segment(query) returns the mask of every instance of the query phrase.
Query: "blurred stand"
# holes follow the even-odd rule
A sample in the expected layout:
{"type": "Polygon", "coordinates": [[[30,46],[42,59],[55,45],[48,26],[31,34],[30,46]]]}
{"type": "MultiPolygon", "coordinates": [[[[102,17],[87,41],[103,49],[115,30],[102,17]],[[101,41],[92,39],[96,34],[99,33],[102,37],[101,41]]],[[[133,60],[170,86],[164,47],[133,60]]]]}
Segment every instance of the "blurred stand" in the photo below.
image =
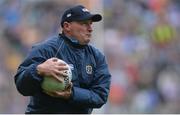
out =
{"type": "Polygon", "coordinates": [[[92,113],[121,113],[125,114],[136,113],[172,113],[170,114],[180,113],[180,60],[180,20],[180,0],[0,0],[0,60],[0,113],[24,113],[26,106],[28,102],[28,98],[21,95],[16,90],[13,77],[17,69],[17,67],[26,56],[33,44],[40,42],[57,33],[61,30],[60,25],[60,18],[64,9],[76,4],[82,4],[86,6],[95,13],[98,12],[103,14],[103,20],[99,23],[94,23],[93,39],[91,43],[99,48],[106,55],[112,77],[112,83],[109,98],[107,104],[100,109],[95,109],[92,113]]]}

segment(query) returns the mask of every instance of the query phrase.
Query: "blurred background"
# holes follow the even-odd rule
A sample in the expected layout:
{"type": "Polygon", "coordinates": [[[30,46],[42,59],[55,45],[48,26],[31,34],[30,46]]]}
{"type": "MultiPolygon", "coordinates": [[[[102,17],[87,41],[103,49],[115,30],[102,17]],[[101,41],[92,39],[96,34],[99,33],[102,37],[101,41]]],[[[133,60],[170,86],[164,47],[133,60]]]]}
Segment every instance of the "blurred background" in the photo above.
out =
{"type": "Polygon", "coordinates": [[[61,31],[60,24],[60,18],[64,10],[69,7],[78,4],[85,5],[91,11],[94,13],[101,13],[103,16],[103,20],[99,23],[94,23],[94,27],[92,44],[98,47],[106,55],[112,77],[111,89],[108,102],[100,109],[95,109],[92,113],[121,113],[125,114],[136,113],[180,113],[180,38],[180,0],[0,0],[0,113],[23,113],[30,98],[20,95],[16,90],[14,82],[14,76],[18,66],[26,56],[33,44],[43,41],[53,35],[57,35],[61,31]]]}

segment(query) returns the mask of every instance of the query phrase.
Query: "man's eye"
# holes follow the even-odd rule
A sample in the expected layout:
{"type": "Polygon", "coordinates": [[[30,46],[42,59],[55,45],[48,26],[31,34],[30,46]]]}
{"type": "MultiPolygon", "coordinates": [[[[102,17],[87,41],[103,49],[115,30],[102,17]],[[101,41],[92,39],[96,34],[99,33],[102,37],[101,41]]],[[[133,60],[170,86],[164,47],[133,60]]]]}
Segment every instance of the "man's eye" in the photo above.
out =
{"type": "Polygon", "coordinates": [[[86,22],[80,22],[80,24],[89,24],[86,22]]]}

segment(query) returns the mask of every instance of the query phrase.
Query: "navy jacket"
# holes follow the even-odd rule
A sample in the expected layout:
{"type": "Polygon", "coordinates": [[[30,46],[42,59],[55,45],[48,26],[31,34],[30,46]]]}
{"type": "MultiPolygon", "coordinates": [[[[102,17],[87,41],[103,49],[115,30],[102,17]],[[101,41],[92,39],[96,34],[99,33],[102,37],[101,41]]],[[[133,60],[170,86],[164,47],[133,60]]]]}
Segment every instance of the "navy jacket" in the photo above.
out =
{"type": "Polygon", "coordinates": [[[75,43],[65,36],[61,34],[58,35],[60,36],[56,36],[41,43],[34,46],[29,54],[24,61],[19,67],[17,72],[15,76],[15,80],[16,86],[18,90],[22,95],[26,96],[30,96],[30,102],[27,108],[26,113],[91,113],[94,108],[99,108],[107,102],[108,94],[109,94],[110,82],[111,76],[108,70],[108,67],[103,54],[98,50],[90,45],[85,45],[83,46],[75,43]],[[36,69],[37,65],[45,61],[50,58],[55,56],[60,59],[64,60],[64,61],[72,66],[72,72],[73,76],[72,81],[73,85],[72,92],[72,96],[69,100],[65,100],[58,98],[52,97],[42,92],[41,83],[43,80],[43,76],[39,76],[36,69]]]}

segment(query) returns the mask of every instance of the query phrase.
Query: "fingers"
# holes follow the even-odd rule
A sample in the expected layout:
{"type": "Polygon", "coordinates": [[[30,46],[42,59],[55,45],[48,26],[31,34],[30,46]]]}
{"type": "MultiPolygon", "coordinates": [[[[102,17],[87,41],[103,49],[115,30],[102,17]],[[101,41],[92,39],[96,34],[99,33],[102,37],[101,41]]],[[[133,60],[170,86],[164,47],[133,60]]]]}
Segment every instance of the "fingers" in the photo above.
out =
{"type": "Polygon", "coordinates": [[[54,77],[55,79],[61,82],[63,82],[63,77],[68,77],[68,74],[64,71],[68,70],[68,65],[64,61],[59,59],[55,57],[53,57],[49,59],[43,63],[37,66],[37,71],[39,75],[46,76],[54,77]]]}
{"type": "Polygon", "coordinates": [[[66,92],[62,92],[56,91],[52,92],[46,91],[44,90],[43,92],[50,96],[58,98],[59,97],[60,98],[67,99],[71,96],[71,92],[67,92],[66,90],[66,92]]]}
{"type": "Polygon", "coordinates": [[[47,91],[43,90],[43,92],[53,97],[55,96],[51,93],[47,91]]]}
{"type": "Polygon", "coordinates": [[[53,76],[51,77],[53,77],[61,83],[63,83],[64,79],[63,81],[63,78],[58,76],[59,75],[53,74],[53,76]]]}
{"type": "Polygon", "coordinates": [[[50,96],[54,97],[58,97],[59,96],[55,94],[55,93],[47,91],[44,90],[43,92],[50,96]]]}
{"type": "Polygon", "coordinates": [[[68,66],[66,65],[56,65],[56,67],[54,67],[60,71],[64,70],[68,70],[68,66]]]}
{"type": "Polygon", "coordinates": [[[51,91],[53,92],[46,91],[44,90],[43,92],[50,96],[55,97],[61,98],[64,99],[69,99],[72,93],[71,88],[72,90],[72,83],[70,83],[70,84],[66,90],[62,91],[51,91]]]}
{"type": "Polygon", "coordinates": [[[71,95],[71,91],[66,91],[58,92],[60,91],[57,91],[53,92],[55,95],[59,95],[57,96],[64,99],[68,99],[71,95]]]}
{"type": "Polygon", "coordinates": [[[54,70],[54,72],[58,77],[62,76],[60,77],[68,77],[68,74],[64,71],[54,70]]]}
{"type": "Polygon", "coordinates": [[[58,61],[54,63],[57,69],[60,70],[68,70],[69,66],[63,61],[59,59],[58,60],[58,61]]]}
{"type": "Polygon", "coordinates": [[[61,72],[63,77],[68,77],[68,74],[66,72],[62,71],[61,72]]]}

